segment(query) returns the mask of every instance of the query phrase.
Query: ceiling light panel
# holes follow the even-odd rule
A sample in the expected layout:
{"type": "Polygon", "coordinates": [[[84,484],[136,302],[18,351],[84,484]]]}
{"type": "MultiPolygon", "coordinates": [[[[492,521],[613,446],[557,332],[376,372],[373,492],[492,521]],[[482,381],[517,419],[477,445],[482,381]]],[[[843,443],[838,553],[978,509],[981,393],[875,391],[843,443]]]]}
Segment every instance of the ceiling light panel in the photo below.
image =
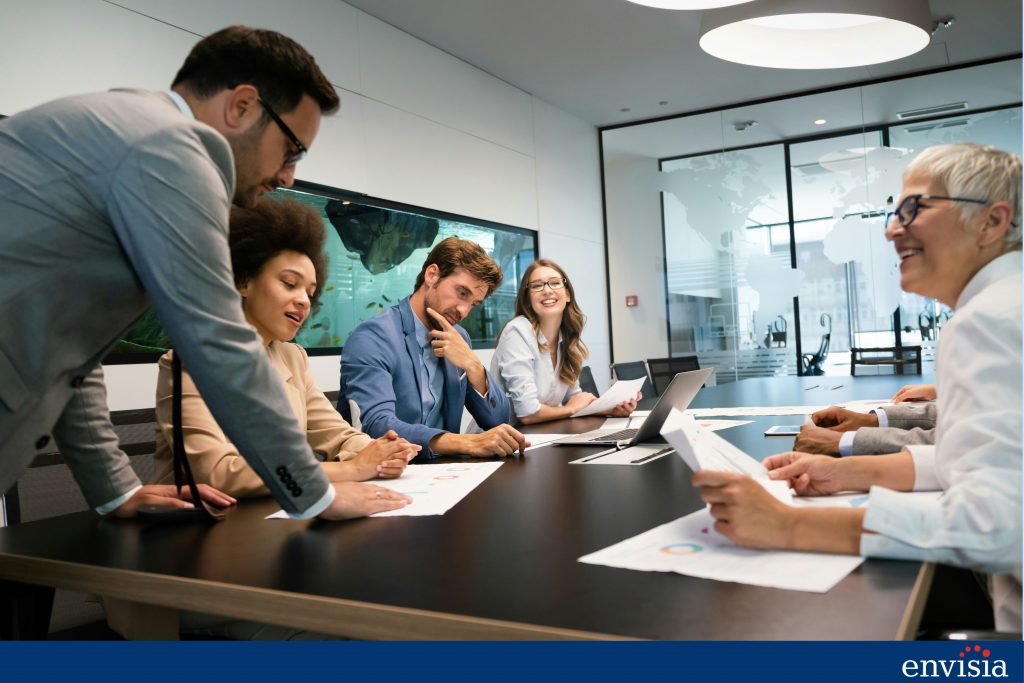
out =
{"type": "Polygon", "coordinates": [[[703,12],[700,45],[707,53],[725,60],[753,66],[790,69],[821,69],[854,67],[891,61],[916,53],[928,45],[932,23],[928,0],[904,0],[897,2],[878,0],[759,0],[751,4],[703,12]]]}
{"type": "Polygon", "coordinates": [[[636,4],[662,9],[677,10],[699,10],[732,6],[752,1],[750,0],[628,0],[636,4]]]}

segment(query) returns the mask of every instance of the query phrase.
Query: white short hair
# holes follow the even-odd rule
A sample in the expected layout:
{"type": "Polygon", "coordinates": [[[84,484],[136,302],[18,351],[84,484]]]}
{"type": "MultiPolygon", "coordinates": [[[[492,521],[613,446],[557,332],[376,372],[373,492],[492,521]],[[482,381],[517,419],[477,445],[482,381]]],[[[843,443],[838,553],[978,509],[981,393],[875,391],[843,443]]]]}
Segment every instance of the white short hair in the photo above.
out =
{"type": "MultiPolygon", "coordinates": [[[[904,179],[912,175],[923,175],[941,184],[949,196],[980,199],[992,202],[1004,200],[1012,205],[1012,224],[1004,238],[1004,244],[1012,249],[1020,249],[1022,240],[1021,205],[1022,162],[1020,157],[992,147],[969,142],[960,142],[929,147],[910,162],[903,175],[904,179]]],[[[971,203],[960,203],[959,208],[963,220],[968,221],[983,209],[983,205],[971,203]]]]}

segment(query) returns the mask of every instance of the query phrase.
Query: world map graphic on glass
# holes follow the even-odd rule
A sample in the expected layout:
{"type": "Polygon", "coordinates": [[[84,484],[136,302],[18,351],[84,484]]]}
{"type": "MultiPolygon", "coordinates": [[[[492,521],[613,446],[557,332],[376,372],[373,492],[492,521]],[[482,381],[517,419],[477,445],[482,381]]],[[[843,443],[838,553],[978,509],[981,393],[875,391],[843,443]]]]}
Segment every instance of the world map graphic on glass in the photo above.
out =
{"type": "MultiPolygon", "coordinates": [[[[536,257],[536,233],[529,230],[365,197],[357,194],[300,182],[293,189],[273,192],[267,198],[289,196],[317,208],[327,228],[326,252],[328,256],[327,278],[318,307],[294,339],[313,355],[338,353],[354,327],[411,294],[417,276],[432,246],[452,235],[478,243],[499,265],[505,275],[501,286],[461,322],[477,348],[492,348],[503,325],[514,316],[515,298],[522,272],[536,257]]],[[[151,308],[124,336],[105,363],[149,361],[172,346],[155,313],[151,308]]]]}

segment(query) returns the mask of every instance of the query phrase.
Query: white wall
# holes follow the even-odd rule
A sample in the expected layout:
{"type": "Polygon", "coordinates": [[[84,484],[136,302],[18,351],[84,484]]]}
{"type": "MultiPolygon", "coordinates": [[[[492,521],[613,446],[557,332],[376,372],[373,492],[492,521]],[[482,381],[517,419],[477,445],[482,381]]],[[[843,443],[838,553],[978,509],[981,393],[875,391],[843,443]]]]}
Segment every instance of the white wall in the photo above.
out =
{"type": "Polygon", "coordinates": [[[665,297],[664,256],[660,193],[657,180],[658,160],[649,157],[618,153],[609,153],[606,148],[605,161],[606,193],[606,218],[608,226],[608,268],[613,330],[614,362],[624,362],[669,356],[665,297]],[[626,295],[637,295],[639,306],[625,307],[626,295]]]}
{"type": "MultiPolygon", "coordinates": [[[[299,41],[313,54],[342,97],[341,113],[325,119],[310,155],[297,170],[300,179],[406,203],[538,230],[541,255],[565,264],[589,319],[586,335],[598,384],[606,386],[608,343],[598,141],[596,128],[339,0],[181,0],[120,0],[120,7],[98,0],[5,0],[0,5],[0,113],[10,114],[60,96],[115,87],[166,89],[191,46],[202,36],[236,22],[278,30],[299,41]]],[[[109,398],[113,410],[153,406],[155,368],[149,365],[107,366],[109,398]]],[[[337,357],[313,358],[314,371],[324,391],[338,388],[337,357]]]]}

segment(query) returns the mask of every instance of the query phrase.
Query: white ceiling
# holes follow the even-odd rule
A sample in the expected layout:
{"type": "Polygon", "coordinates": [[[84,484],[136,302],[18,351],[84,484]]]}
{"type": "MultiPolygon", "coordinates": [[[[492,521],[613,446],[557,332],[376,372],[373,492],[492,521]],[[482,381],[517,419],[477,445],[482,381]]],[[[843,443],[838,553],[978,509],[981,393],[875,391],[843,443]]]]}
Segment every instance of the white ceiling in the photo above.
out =
{"type": "Polygon", "coordinates": [[[705,55],[698,45],[701,12],[662,10],[636,5],[625,0],[346,0],[348,3],[590,123],[602,126],[724,106],[730,104],[1021,53],[1022,4],[1020,0],[930,0],[934,18],[955,16],[954,26],[937,30],[929,46],[915,55],[886,64],[838,70],[775,70],[733,64],[705,55]]]}

